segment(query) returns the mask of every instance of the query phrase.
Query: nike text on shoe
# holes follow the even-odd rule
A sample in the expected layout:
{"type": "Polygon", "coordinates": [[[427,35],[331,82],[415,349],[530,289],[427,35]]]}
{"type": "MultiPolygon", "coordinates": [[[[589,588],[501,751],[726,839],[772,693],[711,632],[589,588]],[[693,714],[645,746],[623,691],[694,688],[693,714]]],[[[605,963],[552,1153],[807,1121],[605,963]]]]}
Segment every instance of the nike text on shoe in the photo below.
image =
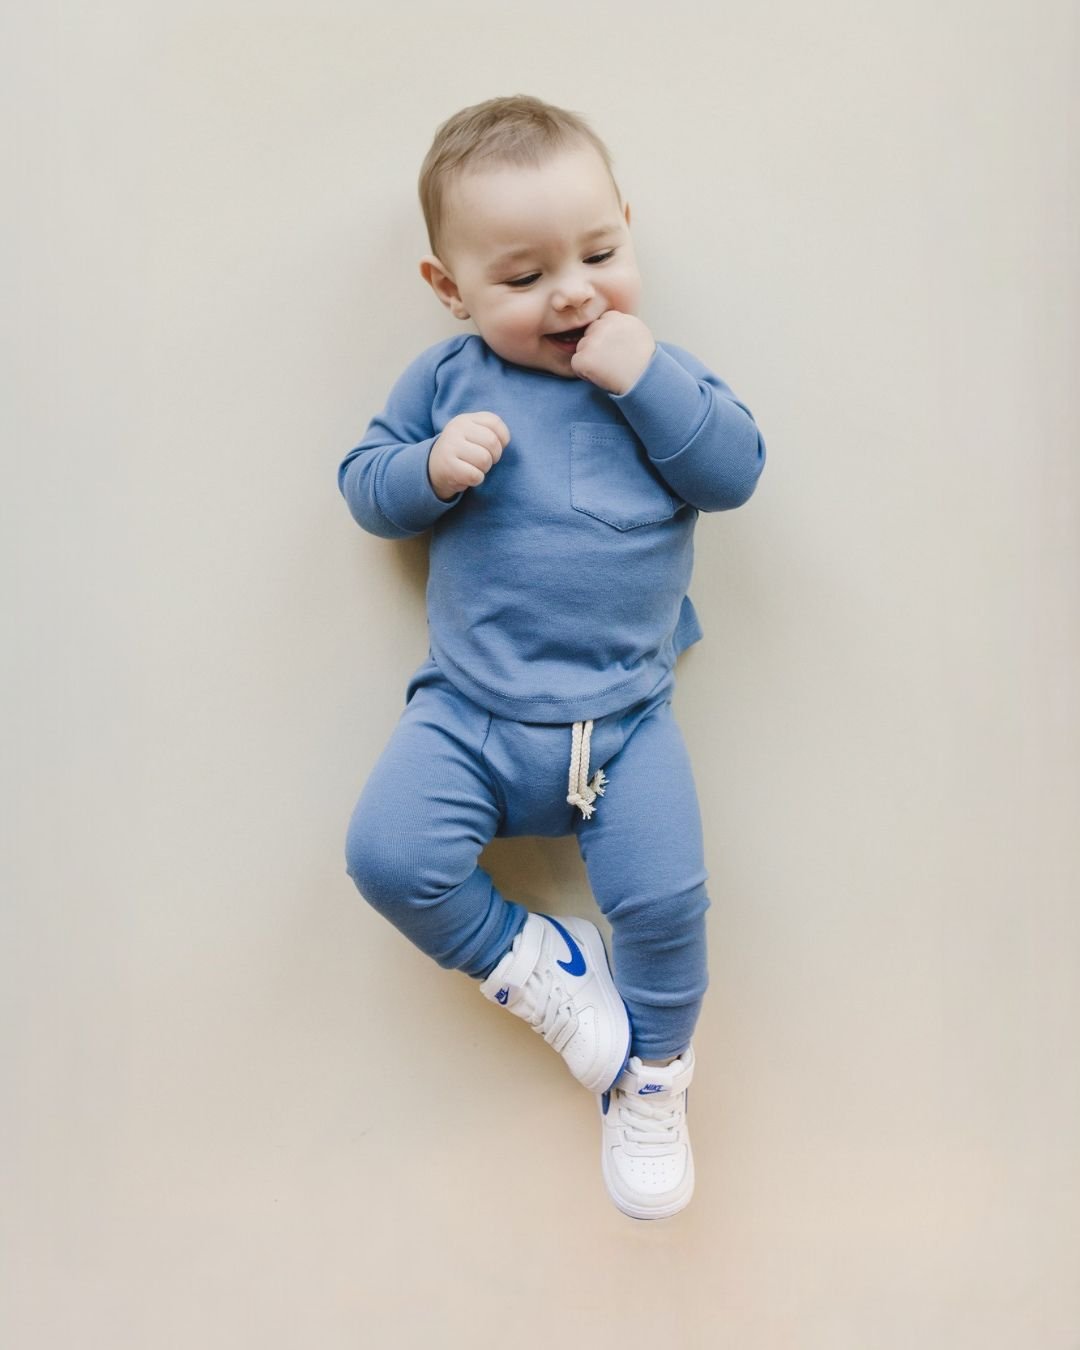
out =
{"type": "Polygon", "coordinates": [[[694,1187],[694,1167],[687,1126],[688,1088],[694,1072],[694,1054],[692,1045],[667,1066],[646,1065],[635,1055],[610,1090],[599,1097],[602,1126],[602,1172],[607,1189],[617,1208],[633,1218],[648,1219],[671,1217],[689,1203],[694,1187]]]}
{"type": "Polygon", "coordinates": [[[484,996],[523,1019],[561,1054],[575,1078],[594,1094],[606,1090],[625,1066],[629,1052],[630,1028],[627,1010],[611,976],[603,940],[597,926],[580,917],[553,917],[531,912],[511,947],[479,987],[484,996]]]}

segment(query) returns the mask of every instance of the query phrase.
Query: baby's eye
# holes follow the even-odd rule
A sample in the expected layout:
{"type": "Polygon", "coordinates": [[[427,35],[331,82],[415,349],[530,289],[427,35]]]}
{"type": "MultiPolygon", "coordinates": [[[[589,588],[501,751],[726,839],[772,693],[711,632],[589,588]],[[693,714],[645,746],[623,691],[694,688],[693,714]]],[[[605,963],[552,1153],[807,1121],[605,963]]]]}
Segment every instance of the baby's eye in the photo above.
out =
{"type": "MultiPolygon", "coordinates": [[[[507,285],[514,288],[522,288],[532,284],[541,274],[535,273],[522,278],[508,281],[507,285]]],[[[589,257],[585,261],[592,264],[600,263],[609,260],[614,254],[617,249],[613,248],[605,252],[589,257]]]]}

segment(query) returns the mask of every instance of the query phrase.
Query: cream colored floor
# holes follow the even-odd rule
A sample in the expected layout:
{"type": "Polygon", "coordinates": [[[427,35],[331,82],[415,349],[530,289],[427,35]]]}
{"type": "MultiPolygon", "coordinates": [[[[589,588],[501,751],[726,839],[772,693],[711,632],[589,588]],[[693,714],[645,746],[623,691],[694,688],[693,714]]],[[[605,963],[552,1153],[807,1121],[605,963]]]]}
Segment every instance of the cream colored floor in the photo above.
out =
{"type": "MultiPolygon", "coordinates": [[[[15,1134],[7,1133],[3,1318],[6,1344],[21,1347],[318,1347],[461,1345],[492,1339],[538,1348],[559,1335],[604,1347],[660,1336],[679,1346],[827,1349],[1075,1346],[1078,1164],[1074,954],[994,901],[932,912],[916,895],[807,884],[804,905],[788,904],[764,881],[712,911],[713,984],[696,1040],[700,1066],[691,1097],[698,1186],[692,1206],[677,1218],[646,1225],[611,1207],[600,1179],[596,1106],[539,1038],[483,1001],[465,977],[434,970],[328,873],[311,892],[225,933],[174,916],[169,938],[141,935],[142,977],[59,904],[36,921],[35,980],[15,980],[29,1049],[14,1061],[15,1134]]],[[[506,887],[522,869],[561,912],[591,912],[568,840],[493,845],[485,859],[506,887]]]]}

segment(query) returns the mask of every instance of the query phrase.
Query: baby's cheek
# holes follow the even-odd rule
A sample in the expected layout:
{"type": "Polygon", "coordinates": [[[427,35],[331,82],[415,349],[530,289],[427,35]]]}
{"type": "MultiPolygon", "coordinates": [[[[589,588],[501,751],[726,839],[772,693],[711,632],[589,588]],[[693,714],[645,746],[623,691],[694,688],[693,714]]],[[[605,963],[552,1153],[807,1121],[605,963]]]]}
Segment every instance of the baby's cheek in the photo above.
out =
{"type": "Polygon", "coordinates": [[[511,328],[515,335],[522,336],[527,334],[534,330],[539,320],[539,316],[533,312],[533,308],[526,309],[523,307],[513,314],[509,321],[511,328]]]}
{"type": "Polygon", "coordinates": [[[627,274],[621,280],[619,288],[619,309],[626,314],[636,315],[640,302],[641,288],[640,279],[634,274],[627,274]]]}
{"type": "Polygon", "coordinates": [[[515,342],[531,343],[535,340],[538,334],[544,332],[544,317],[539,314],[531,314],[527,317],[517,319],[511,336],[515,342]]]}

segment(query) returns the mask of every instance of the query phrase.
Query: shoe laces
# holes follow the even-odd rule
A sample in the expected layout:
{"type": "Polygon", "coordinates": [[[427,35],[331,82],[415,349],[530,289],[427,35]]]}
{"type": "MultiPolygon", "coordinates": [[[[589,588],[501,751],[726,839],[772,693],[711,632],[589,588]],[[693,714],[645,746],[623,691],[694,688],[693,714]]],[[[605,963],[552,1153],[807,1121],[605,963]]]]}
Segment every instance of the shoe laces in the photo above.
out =
{"type": "Polygon", "coordinates": [[[615,1106],[624,1137],[638,1145],[652,1145],[665,1148],[678,1143],[685,1103],[685,1090],[670,1096],[654,1096],[641,1097],[624,1089],[614,1088],[615,1106]]]}
{"type": "Polygon", "coordinates": [[[567,993],[553,971],[549,969],[544,975],[535,970],[528,976],[523,987],[528,998],[529,1010],[525,1020],[547,1043],[560,1052],[577,1030],[577,1019],[573,1014],[567,993]]]}

